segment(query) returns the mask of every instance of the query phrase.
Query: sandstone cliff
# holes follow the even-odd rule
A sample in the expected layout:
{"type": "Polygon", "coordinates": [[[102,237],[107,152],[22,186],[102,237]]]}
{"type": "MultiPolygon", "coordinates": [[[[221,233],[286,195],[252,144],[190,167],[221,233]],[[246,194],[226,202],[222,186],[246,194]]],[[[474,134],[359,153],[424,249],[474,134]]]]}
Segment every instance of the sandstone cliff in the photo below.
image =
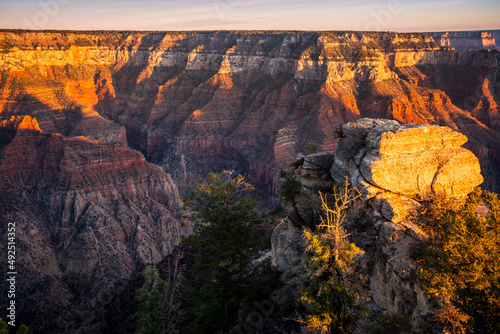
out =
{"type": "Polygon", "coordinates": [[[468,194],[483,181],[480,171],[478,159],[469,151],[461,147],[468,138],[446,127],[412,124],[402,125],[395,121],[366,119],[343,125],[339,144],[335,152],[324,152],[306,156],[291,164],[291,171],[300,183],[293,196],[284,206],[288,216],[273,232],[272,243],[273,264],[281,274],[281,279],[288,288],[298,288],[303,271],[302,262],[305,247],[302,235],[304,228],[315,229],[319,222],[321,206],[317,191],[330,192],[333,185],[343,183],[347,176],[363,195],[350,209],[350,218],[345,226],[352,242],[366,252],[360,260],[367,278],[365,301],[373,316],[380,313],[391,314],[396,313],[410,318],[417,332],[428,333],[439,332],[439,326],[435,324],[432,311],[434,307],[420,290],[415,277],[417,265],[419,246],[427,240],[429,231],[424,221],[415,218],[420,206],[436,198],[460,200],[463,196],[468,194]]]}
{"type": "MultiPolygon", "coordinates": [[[[160,262],[179,242],[184,230],[180,223],[180,201],[177,189],[171,178],[160,167],[147,163],[143,155],[120,144],[92,141],[84,137],[67,137],[40,131],[36,120],[28,116],[8,118],[0,126],[0,236],[6,241],[7,223],[16,223],[16,269],[18,273],[16,297],[18,319],[29,326],[32,333],[99,332],[103,314],[111,307],[111,301],[124,290],[144,264],[160,262]]],[[[0,266],[7,269],[6,257],[1,257],[0,266]]],[[[0,291],[6,296],[7,287],[3,280],[0,291]]]]}
{"type": "Polygon", "coordinates": [[[148,160],[164,167],[183,191],[192,187],[211,170],[232,169],[245,173],[267,199],[276,199],[278,169],[286,164],[312,140],[319,150],[334,150],[338,141],[330,135],[338,125],[364,117],[396,119],[401,122],[445,125],[468,136],[467,147],[479,157],[485,179],[484,186],[493,190],[500,190],[500,117],[497,109],[499,92],[498,52],[471,52],[461,55],[452,49],[440,47],[430,37],[419,34],[336,32],[305,33],[301,32],[182,32],[176,33],[88,32],[2,32],[0,36],[0,67],[2,74],[0,85],[0,103],[1,117],[26,113],[36,118],[44,131],[108,142],[126,143],[142,152],[148,160]]]}

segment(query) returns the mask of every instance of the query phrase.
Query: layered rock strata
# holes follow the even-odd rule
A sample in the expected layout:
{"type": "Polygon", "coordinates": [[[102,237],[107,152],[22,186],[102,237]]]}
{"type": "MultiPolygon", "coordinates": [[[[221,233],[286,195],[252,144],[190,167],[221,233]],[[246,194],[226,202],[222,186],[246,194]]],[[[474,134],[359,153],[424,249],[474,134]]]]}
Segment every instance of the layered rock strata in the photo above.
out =
{"type": "Polygon", "coordinates": [[[472,32],[466,31],[442,32],[436,32],[426,33],[429,35],[440,45],[444,47],[452,47],[461,53],[472,50],[493,49],[498,49],[495,38],[499,33],[498,29],[497,31],[476,31],[472,32]]]}
{"type": "MultiPolygon", "coordinates": [[[[16,269],[18,273],[16,285],[17,320],[28,325],[32,333],[69,333],[100,332],[104,314],[112,307],[111,302],[135,277],[144,264],[160,262],[179,242],[184,230],[180,222],[180,201],[177,189],[171,178],[160,167],[147,163],[143,155],[120,144],[96,142],[83,137],[66,137],[41,131],[36,120],[28,116],[10,118],[0,125],[0,234],[5,241],[8,223],[16,224],[16,269]]],[[[3,279],[0,292],[6,296],[8,287],[3,279]]],[[[0,264],[1,268],[7,268],[6,257],[1,257],[0,264]]]]}
{"type": "Polygon", "coordinates": [[[0,114],[2,118],[18,114],[29,114],[37,119],[42,130],[72,136],[84,136],[93,140],[127,143],[144,154],[148,160],[161,165],[171,174],[181,190],[190,189],[211,170],[234,169],[247,175],[268,200],[276,199],[278,170],[304,149],[310,139],[320,151],[334,150],[338,141],[330,135],[337,126],[364,117],[396,119],[401,122],[446,125],[469,136],[467,147],[479,157],[485,177],[485,186],[492,190],[499,190],[500,160],[500,117],[498,113],[498,51],[459,53],[447,47],[441,47],[428,36],[420,34],[337,32],[220,32],[149,33],[145,32],[0,32],[0,68],[2,75],[0,86],[0,114]]]}

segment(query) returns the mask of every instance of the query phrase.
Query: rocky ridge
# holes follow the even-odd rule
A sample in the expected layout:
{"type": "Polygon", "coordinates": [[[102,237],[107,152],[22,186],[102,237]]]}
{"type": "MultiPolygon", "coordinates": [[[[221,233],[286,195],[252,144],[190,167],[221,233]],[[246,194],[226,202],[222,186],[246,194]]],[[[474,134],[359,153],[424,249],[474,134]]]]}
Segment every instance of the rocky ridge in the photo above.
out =
{"type": "Polygon", "coordinates": [[[316,229],[321,213],[321,204],[317,192],[331,193],[332,185],[344,183],[346,176],[364,195],[350,207],[350,220],[345,224],[351,240],[365,252],[360,261],[369,280],[367,284],[367,305],[372,312],[390,314],[395,313],[411,318],[415,330],[427,333],[439,331],[433,322],[433,307],[419,288],[414,276],[417,267],[415,250],[429,238],[423,222],[413,218],[420,206],[436,198],[460,200],[482,182],[478,160],[471,152],[461,147],[468,138],[448,128],[428,125],[400,124],[394,121],[375,119],[362,119],[343,126],[339,134],[341,139],[335,152],[324,152],[302,157],[291,165],[291,171],[299,183],[291,200],[286,202],[284,207],[288,217],[279,224],[272,236],[273,264],[281,274],[281,280],[290,288],[299,286],[303,268],[301,263],[305,247],[302,232],[304,228],[316,229]]]}
{"type": "MultiPolygon", "coordinates": [[[[16,302],[19,306],[17,317],[30,326],[32,333],[78,333],[87,330],[98,332],[102,331],[102,315],[109,311],[111,302],[120,295],[145,264],[160,262],[179,242],[186,230],[181,225],[180,198],[176,187],[169,175],[160,168],[147,162],[142,154],[121,144],[92,141],[84,137],[67,137],[42,131],[38,128],[36,119],[26,116],[9,118],[0,125],[0,233],[6,241],[7,223],[13,222],[16,227],[16,269],[20,274],[17,278],[16,302]]],[[[7,287],[4,279],[0,289],[5,296],[7,287]]],[[[7,268],[5,256],[0,261],[2,267],[7,268]]]]}

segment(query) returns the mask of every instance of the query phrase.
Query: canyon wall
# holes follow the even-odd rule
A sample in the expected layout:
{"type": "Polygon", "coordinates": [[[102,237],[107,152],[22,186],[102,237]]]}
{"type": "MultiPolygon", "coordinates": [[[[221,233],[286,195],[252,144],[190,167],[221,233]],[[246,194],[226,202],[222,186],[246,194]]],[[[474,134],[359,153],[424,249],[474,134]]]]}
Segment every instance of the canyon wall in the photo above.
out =
{"type": "Polygon", "coordinates": [[[278,170],[294,158],[311,141],[318,150],[334,150],[338,141],[331,135],[339,125],[364,117],[377,117],[417,123],[446,125],[469,136],[467,147],[479,157],[485,178],[484,186],[492,190],[500,191],[500,118],[497,107],[499,94],[498,51],[485,51],[460,53],[440,46],[429,37],[421,34],[334,32],[183,32],[170,33],[150,32],[1,32],[0,37],[0,66],[2,77],[0,84],[0,117],[26,114],[36,117],[43,131],[116,143],[127,143],[144,154],[147,160],[163,167],[173,178],[182,193],[190,189],[211,170],[233,169],[246,174],[269,204],[276,203],[278,170]]]}
{"type": "MultiPolygon", "coordinates": [[[[28,324],[32,333],[76,333],[103,332],[103,317],[111,309],[119,309],[120,305],[115,299],[122,294],[131,294],[126,289],[146,264],[160,262],[178,244],[186,229],[181,226],[180,198],[176,187],[171,178],[159,167],[147,162],[142,154],[119,143],[99,142],[82,137],[68,137],[40,130],[38,122],[29,116],[12,117],[0,124],[0,235],[6,250],[8,225],[15,224],[16,259],[14,265],[17,273],[16,288],[17,321],[28,324]]],[[[0,286],[1,295],[6,296],[9,286],[4,278],[0,286]]],[[[8,268],[7,256],[1,256],[0,263],[1,268],[8,268]]],[[[5,311],[8,301],[2,297],[1,307],[5,311]]]]}
{"type": "MultiPolygon", "coordinates": [[[[499,52],[495,50],[460,52],[436,44],[431,37],[421,34],[338,32],[132,32],[0,31],[0,177],[2,236],[6,233],[6,222],[16,222],[18,229],[19,264],[25,276],[20,282],[20,297],[41,332],[61,332],[68,323],[80,324],[80,330],[93,321],[110,302],[108,297],[125,291],[126,282],[146,263],[158,261],[169,252],[185,231],[180,225],[178,185],[181,194],[192,189],[209,172],[229,169],[246,174],[270,207],[278,204],[278,172],[308,146],[319,151],[335,151],[339,142],[339,126],[364,117],[378,117],[408,123],[444,125],[469,137],[465,147],[478,157],[484,178],[483,187],[500,192],[500,118],[498,107],[500,93],[499,52]],[[49,321],[46,314],[57,314],[58,305],[64,305],[67,311],[49,321]]],[[[304,214],[313,214],[312,209],[304,208],[304,214]]],[[[78,328],[66,328],[66,332],[77,332],[78,328]]]]}

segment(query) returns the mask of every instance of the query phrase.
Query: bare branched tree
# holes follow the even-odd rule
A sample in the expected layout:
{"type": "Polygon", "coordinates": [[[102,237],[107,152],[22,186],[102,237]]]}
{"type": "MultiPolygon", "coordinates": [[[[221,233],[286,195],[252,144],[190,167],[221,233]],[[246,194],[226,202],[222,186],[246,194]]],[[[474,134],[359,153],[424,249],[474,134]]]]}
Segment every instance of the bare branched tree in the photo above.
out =
{"type": "Polygon", "coordinates": [[[347,238],[349,235],[343,226],[347,217],[349,205],[355,200],[359,198],[361,194],[357,188],[351,187],[346,176],[344,184],[333,187],[333,200],[331,204],[328,203],[328,195],[319,192],[320,198],[322,202],[322,210],[326,217],[321,217],[321,223],[318,227],[324,230],[325,232],[324,236],[330,239],[334,260],[338,267],[340,262],[339,259],[340,250],[346,247],[349,244],[347,238]]]}
{"type": "Polygon", "coordinates": [[[358,279],[355,258],[364,252],[348,240],[348,234],[344,227],[350,204],[361,196],[360,192],[351,186],[346,178],[345,184],[334,187],[332,196],[320,192],[321,203],[324,215],[319,226],[319,231],[315,233],[308,231],[303,232],[307,243],[306,267],[309,281],[302,294],[301,299],[308,307],[310,314],[304,323],[308,330],[325,334],[350,332],[356,320],[363,315],[364,309],[357,301],[358,279]]]}

